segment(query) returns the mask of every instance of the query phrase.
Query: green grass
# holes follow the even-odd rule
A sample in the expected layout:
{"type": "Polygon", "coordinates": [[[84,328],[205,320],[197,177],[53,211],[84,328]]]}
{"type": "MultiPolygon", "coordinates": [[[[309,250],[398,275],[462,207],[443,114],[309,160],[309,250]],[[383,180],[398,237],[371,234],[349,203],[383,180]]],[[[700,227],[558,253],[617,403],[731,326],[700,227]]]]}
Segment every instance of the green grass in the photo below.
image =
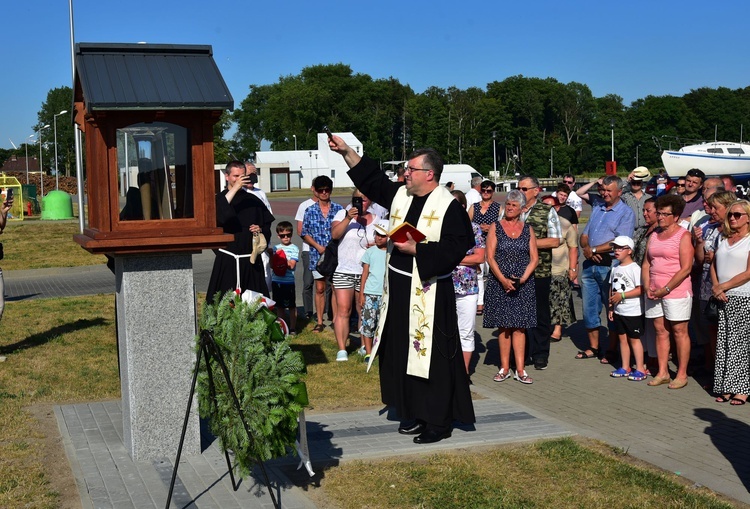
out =
{"type": "Polygon", "coordinates": [[[707,489],[693,489],[663,473],[631,464],[597,443],[583,445],[570,437],[524,445],[465,450],[412,458],[366,462],[361,461],[347,462],[326,472],[322,485],[321,503],[325,506],[344,509],[365,507],[372,508],[468,509],[487,508],[529,509],[554,507],[578,509],[624,507],[693,508],[697,509],[732,508],[731,504],[720,500],[707,489]]]}

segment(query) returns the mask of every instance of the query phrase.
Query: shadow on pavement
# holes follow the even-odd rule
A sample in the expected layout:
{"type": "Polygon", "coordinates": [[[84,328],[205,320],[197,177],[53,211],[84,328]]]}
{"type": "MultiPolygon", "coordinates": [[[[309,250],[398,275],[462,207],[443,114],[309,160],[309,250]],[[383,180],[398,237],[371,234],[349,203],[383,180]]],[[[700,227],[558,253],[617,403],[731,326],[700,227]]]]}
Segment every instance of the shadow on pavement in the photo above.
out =
{"type": "Polygon", "coordinates": [[[717,410],[705,408],[698,408],[693,411],[696,416],[709,424],[703,432],[709,436],[716,449],[724,456],[734,469],[738,477],[746,489],[750,492],[750,464],[745,446],[750,435],[750,426],[743,422],[726,416],[723,412],[717,410]]]}

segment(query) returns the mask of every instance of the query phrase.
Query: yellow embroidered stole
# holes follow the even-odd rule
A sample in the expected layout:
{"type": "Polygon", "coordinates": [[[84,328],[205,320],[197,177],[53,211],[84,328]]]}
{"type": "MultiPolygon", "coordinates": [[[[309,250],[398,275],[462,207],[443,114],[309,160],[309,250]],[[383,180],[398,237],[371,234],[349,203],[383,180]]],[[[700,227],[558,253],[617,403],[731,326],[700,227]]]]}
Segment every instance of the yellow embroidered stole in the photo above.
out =
{"type": "MultiPolygon", "coordinates": [[[[424,378],[429,378],[430,361],[432,352],[433,326],[436,298],[436,276],[424,282],[418,272],[416,257],[414,257],[411,275],[409,308],[408,339],[410,344],[407,365],[407,374],[424,378]]],[[[445,186],[438,186],[428,197],[415,227],[427,236],[423,242],[434,242],[439,241],[445,213],[454,198],[445,186]]],[[[391,205],[390,222],[390,230],[402,223],[412,203],[413,197],[407,193],[405,186],[399,189],[391,205]]],[[[387,267],[379,321],[374,341],[372,353],[368,366],[368,371],[376,355],[387,316],[389,303],[388,270],[394,270],[387,267]]],[[[389,264],[393,246],[389,241],[387,251],[387,264],[389,264]]],[[[399,340],[397,337],[390,340],[399,340]]]]}

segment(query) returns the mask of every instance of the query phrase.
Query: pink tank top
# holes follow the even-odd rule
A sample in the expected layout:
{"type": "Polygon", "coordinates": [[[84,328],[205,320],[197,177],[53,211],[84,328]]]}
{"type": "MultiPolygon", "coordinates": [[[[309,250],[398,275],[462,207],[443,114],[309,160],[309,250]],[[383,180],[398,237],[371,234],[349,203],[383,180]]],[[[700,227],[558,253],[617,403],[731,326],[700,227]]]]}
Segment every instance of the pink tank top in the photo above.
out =
{"type": "MultiPolygon", "coordinates": [[[[647,254],[650,265],[650,290],[655,291],[666,286],[669,281],[680,269],[679,250],[681,238],[685,235],[690,234],[683,228],[679,228],[681,229],[666,240],[660,240],[657,234],[652,235],[649,240],[649,245],[647,254]]],[[[671,292],[662,298],[664,299],[681,298],[692,296],[692,288],[690,275],[676,288],[670,288],[671,292]]]]}

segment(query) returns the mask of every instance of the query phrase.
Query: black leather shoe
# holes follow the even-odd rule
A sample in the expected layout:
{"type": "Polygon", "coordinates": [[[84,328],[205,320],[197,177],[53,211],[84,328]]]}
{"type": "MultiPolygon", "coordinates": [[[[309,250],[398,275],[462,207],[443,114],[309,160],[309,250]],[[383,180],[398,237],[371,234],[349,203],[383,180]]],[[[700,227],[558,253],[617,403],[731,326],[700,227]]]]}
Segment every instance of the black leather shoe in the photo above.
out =
{"type": "Polygon", "coordinates": [[[452,433],[450,429],[443,432],[440,432],[432,430],[427,430],[418,436],[413,439],[414,443],[421,444],[426,444],[435,443],[440,441],[444,439],[450,438],[452,433]]]}
{"type": "Polygon", "coordinates": [[[417,422],[408,425],[400,426],[398,429],[398,433],[405,435],[417,435],[421,434],[425,431],[426,425],[421,422],[417,422]]]}

